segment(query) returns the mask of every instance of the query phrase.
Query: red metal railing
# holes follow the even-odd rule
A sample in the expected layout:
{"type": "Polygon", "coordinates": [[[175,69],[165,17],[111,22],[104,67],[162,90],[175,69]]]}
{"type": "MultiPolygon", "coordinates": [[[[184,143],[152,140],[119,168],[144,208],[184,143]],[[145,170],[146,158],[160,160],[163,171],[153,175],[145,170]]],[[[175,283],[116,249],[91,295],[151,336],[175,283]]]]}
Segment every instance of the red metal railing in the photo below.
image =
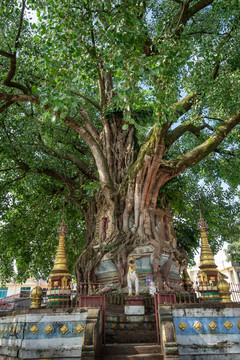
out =
{"type": "MultiPolygon", "coordinates": [[[[159,282],[157,285],[155,297],[158,304],[162,304],[166,303],[171,304],[201,303],[206,302],[219,301],[220,299],[217,290],[217,283],[207,283],[193,282],[189,283],[177,282],[167,282],[160,286],[159,282]]],[[[231,301],[235,303],[240,303],[240,284],[233,284],[229,284],[230,288],[231,297],[231,301]]]]}

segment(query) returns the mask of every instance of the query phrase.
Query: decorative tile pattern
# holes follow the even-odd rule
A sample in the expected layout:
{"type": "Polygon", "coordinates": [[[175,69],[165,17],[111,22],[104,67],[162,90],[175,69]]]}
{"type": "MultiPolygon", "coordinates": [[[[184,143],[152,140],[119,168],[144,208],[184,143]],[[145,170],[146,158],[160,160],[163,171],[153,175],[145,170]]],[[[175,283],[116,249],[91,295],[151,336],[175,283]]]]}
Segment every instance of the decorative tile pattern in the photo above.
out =
{"type": "Polygon", "coordinates": [[[184,335],[184,336],[201,334],[202,335],[211,333],[218,334],[240,334],[240,317],[210,317],[188,317],[174,317],[174,323],[177,335],[184,335]],[[184,332],[179,326],[181,322],[185,322],[187,326],[184,332]],[[196,328],[198,321],[203,326],[196,328]],[[226,327],[229,326],[229,329],[226,327]]]}
{"type": "Polygon", "coordinates": [[[115,323],[111,323],[111,329],[116,329],[117,328],[117,324],[115,323]]]}
{"type": "Polygon", "coordinates": [[[83,327],[80,323],[76,328],[77,332],[80,333],[83,331],[83,327]]]}
{"type": "Polygon", "coordinates": [[[16,326],[14,325],[12,329],[12,334],[15,334],[16,330],[16,326]]]}
{"type": "Polygon", "coordinates": [[[44,328],[46,329],[44,329],[47,334],[51,334],[49,333],[54,329],[49,325],[48,325],[44,328]]]}
{"type": "Polygon", "coordinates": [[[34,334],[38,331],[38,327],[35,325],[33,325],[30,330],[32,333],[33,334],[34,334]]]}
{"type": "Polygon", "coordinates": [[[129,328],[130,330],[134,330],[135,329],[135,325],[136,324],[133,323],[129,324],[129,328]]]}
{"type": "Polygon", "coordinates": [[[9,333],[10,334],[12,330],[12,329],[11,325],[10,327],[9,325],[9,331],[8,329],[9,333]]]}
{"type": "Polygon", "coordinates": [[[125,323],[120,323],[120,329],[123,330],[125,329],[126,325],[125,323]]]}
{"type": "Polygon", "coordinates": [[[194,326],[194,328],[198,331],[202,328],[202,324],[198,321],[196,321],[193,326],[194,326]]]}
{"type": "Polygon", "coordinates": [[[179,323],[179,328],[183,331],[186,329],[187,325],[185,322],[181,321],[180,325],[179,323]]]}
{"type": "Polygon", "coordinates": [[[63,335],[69,330],[67,326],[65,325],[64,325],[60,328],[60,332],[61,331],[63,335]]]}
{"type": "Polygon", "coordinates": [[[8,327],[6,326],[4,331],[5,333],[6,334],[8,330],[8,327]]]}
{"type": "Polygon", "coordinates": [[[21,326],[19,326],[17,331],[18,333],[19,335],[21,331],[21,326]]]}
{"type": "Polygon", "coordinates": [[[212,320],[209,324],[209,326],[211,330],[215,330],[217,328],[217,324],[213,321],[212,320]]]}
{"type": "Polygon", "coordinates": [[[232,324],[228,319],[224,324],[225,328],[229,330],[230,330],[233,325],[232,324]]]}

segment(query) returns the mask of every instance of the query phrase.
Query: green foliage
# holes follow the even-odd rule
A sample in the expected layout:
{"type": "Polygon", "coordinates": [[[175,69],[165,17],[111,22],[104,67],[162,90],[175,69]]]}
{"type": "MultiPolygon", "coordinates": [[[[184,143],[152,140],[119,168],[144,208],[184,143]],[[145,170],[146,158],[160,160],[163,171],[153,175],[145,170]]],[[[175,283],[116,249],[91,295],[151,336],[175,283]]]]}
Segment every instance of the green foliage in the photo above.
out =
{"type": "MultiPolygon", "coordinates": [[[[15,184],[14,189],[10,186],[2,188],[0,202],[1,200],[1,215],[0,250],[1,280],[6,280],[11,277],[15,278],[19,281],[25,281],[28,277],[33,276],[38,279],[41,278],[47,278],[52,267],[58,243],[58,239],[56,238],[57,230],[62,220],[63,208],[63,197],[64,193],[60,194],[63,190],[58,184],[47,177],[43,175],[40,180],[33,175],[27,175],[22,181],[15,184]]],[[[74,264],[84,245],[85,229],[85,225],[83,217],[79,208],[70,203],[66,203],[64,211],[65,215],[65,220],[68,226],[69,236],[66,240],[66,249],[70,271],[74,275],[74,264]]]]}

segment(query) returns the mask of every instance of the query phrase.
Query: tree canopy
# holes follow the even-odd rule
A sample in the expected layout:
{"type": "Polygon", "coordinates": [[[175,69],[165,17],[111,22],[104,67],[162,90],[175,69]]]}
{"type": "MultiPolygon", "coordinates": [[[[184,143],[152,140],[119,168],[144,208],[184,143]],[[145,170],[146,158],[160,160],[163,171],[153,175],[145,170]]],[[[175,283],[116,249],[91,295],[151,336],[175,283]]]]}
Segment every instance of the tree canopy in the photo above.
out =
{"type": "Polygon", "coordinates": [[[1,198],[0,227],[0,273],[3,280],[13,276],[17,269],[17,279],[22,280],[30,274],[36,277],[48,277],[56,247],[56,232],[64,210],[66,222],[71,235],[67,242],[67,250],[71,272],[85,242],[90,243],[96,230],[88,219],[100,211],[93,199],[115,209],[115,230],[126,232],[120,221],[125,215],[128,223],[133,207],[137,218],[138,208],[136,204],[137,195],[132,196],[136,203],[121,200],[121,196],[131,199],[131,183],[136,187],[141,175],[151,191],[143,188],[141,200],[149,210],[161,203],[161,196],[170,203],[179,245],[187,250],[191,257],[198,244],[196,231],[199,203],[210,228],[210,239],[215,250],[224,240],[235,241],[238,237],[240,153],[239,143],[240,101],[240,5],[238,0],[98,0],[71,0],[58,2],[50,0],[2,0],[0,31],[0,161],[1,198]]]}

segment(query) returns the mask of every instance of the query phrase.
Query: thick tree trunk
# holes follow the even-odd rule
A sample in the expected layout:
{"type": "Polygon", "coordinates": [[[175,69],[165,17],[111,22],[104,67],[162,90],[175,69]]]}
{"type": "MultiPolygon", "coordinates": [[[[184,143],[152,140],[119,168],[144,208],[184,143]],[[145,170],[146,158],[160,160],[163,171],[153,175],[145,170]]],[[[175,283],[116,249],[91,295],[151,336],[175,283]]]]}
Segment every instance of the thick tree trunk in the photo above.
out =
{"type": "Polygon", "coordinates": [[[95,207],[91,206],[88,213],[88,226],[87,234],[92,235],[92,240],[88,242],[83,252],[80,256],[76,264],[76,272],[78,283],[83,282],[97,282],[96,273],[95,269],[103,258],[110,259],[115,264],[118,274],[119,287],[125,287],[127,283],[128,257],[139,248],[143,255],[147,246],[153,251],[150,255],[150,264],[154,280],[161,283],[167,281],[173,262],[180,267],[186,263],[187,256],[185,251],[179,249],[177,245],[177,241],[173,226],[170,209],[163,196],[157,203],[159,189],[153,186],[152,177],[148,174],[146,169],[142,169],[134,181],[129,182],[125,190],[121,189],[117,195],[115,193],[115,200],[111,206],[104,200],[103,196],[98,196],[95,203],[95,207]],[[161,259],[164,254],[168,256],[168,260],[162,266],[160,265],[161,259]]]}
{"type": "Polygon", "coordinates": [[[76,272],[78,283],[82,281],[90,281],[94,282],[97,280],[98,266],[100,262],[108,261],[108,266],[116,269],[116,275],[113,270],[114,283],[118,283],[122,287],[126,286],[126,276],[128,269],[128,258],[130,254],[137,254],[138,258],[147,255],[151,268],[147,270],[153,275],[155,281],[167,281],[173,262],[181,265],[186,259],[186,252],[180,252],[177,246],[177,241],[172,222],[172,217],[169,207],[163,197],[159,200],[159,190],[171,177],[170,172],[161,166],[165,148],[161,141],[160,130],[156,130],[152,137],[151,155],[144,155],[143,163],[138,171],[131,173],[131,167],[139,155],[135,149],[134,136],[134,126],[129,126],[128,130],[122,131],[123,118],[121,113],[112,113],[110,119],[103,120],[105,127],[102,137],[102,144],[110,175],[114,184],[112,190],[108,189],[108,194],[106,198],[106,189],[102,189],[91,205],[85,212],[87,231],[86,247],[76,263],[76,272]],[[165,253],[165,264],[161,264],[162,258],[165,253]]]}

